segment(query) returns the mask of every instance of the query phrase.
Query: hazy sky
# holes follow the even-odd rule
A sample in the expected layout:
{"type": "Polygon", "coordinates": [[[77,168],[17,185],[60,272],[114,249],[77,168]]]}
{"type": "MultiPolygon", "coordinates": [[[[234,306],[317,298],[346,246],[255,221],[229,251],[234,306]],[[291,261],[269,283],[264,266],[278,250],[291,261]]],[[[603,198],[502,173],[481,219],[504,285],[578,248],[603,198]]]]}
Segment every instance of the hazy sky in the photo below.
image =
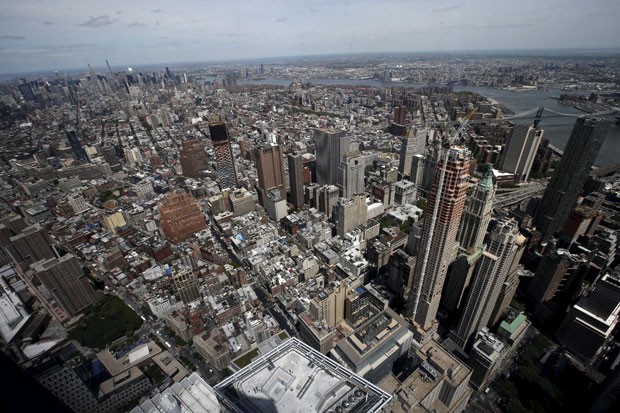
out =
{"type": "Polygon", "coordinates": [[[295,55],[372,52],[552,48],[620,48],[620,1],[616,0],[371,0],[273,0],[236,1],[184,0],[180,1],[54,0],[0,0],[0,73],[85,67],[88,62],[97,67],[104,67],[106,57],[113,66],[172,62],[203,61],[295,55]]]}

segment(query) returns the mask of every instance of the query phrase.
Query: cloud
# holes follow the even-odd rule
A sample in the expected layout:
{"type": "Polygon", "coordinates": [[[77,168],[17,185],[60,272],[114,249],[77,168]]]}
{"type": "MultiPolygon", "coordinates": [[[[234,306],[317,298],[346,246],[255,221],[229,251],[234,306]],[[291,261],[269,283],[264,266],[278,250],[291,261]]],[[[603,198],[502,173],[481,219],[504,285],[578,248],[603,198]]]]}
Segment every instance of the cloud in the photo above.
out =
{"type": "Polygon", "coordinates": [[[434,8],[433,9],[434,12],[445,12],[457,9],[461,7],[460,3],[456,5],[446,6],[441,6],[434,8]]]}
{"type": "Polygon", "coordinates": [[[89,16],[89,20],[85,22],[78,25],[78,26],[94,28],[98,28],[104,26],[110,25],[115,23],[115,20],[111,20],[107,14],[95,17],[89,16]]]}
{"type": "Polygon", "coordinates": [[[153,9],[149,11],[152,13],[159,13],[163,11],[162,9],[153,9]]]}
{"type": "Polygon", "coordinates": [[[0,40],[22,40],[27,39],[23,36],[5,35],[0,35],[0,40]]]}
{"type": "Polygon", "coordinates": [[[49,21],[45,21],[44,24],[45,25],[49,26],[53,26],[53,23],[49,21]]]}
{"type": "Polygon", "coordinates": [[[276,18],[275,22],[279,23],[287,21],[289,19],[286,17],[281,17],[277,19],[276,18]]]}
{"type": "Polygon", "coordinates": [[[144,27],[148,25],[145,23],[134,22],[130,24],[129,23],[128,27],[144,27]]]}

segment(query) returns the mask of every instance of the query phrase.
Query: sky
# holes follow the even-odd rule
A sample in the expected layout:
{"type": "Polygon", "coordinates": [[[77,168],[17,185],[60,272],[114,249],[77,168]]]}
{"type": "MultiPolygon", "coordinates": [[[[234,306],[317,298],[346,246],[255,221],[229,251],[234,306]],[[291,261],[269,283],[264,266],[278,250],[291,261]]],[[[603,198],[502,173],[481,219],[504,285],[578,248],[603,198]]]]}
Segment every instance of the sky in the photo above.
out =
{"type": "Polygon", "coordinates": [[[0,0],[0,74],[87,67],[88,62],[95,67],[104,67],[107,58],[112,66],[138,66],[142,64],[212,61],[307,55],[376,52],[394,52],[570,48],[620,48],[620,0],[309,0],[224,1],[200,0],[167,1],[113,0],[0,0]]]}

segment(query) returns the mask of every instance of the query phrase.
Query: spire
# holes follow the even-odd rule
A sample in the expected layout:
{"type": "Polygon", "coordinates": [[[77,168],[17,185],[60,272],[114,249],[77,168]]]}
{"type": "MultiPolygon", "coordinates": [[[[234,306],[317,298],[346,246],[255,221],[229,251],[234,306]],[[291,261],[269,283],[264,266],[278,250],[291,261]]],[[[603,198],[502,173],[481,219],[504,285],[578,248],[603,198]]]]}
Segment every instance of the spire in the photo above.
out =
{"type": "Polygon", "coordinates": [[[493,174],[492,167],[488,166],[486,171],[483,177],[480,181],[478,185],[480,187],[486,189],[490,189],[494,187],[493,178],[493,174]]]}

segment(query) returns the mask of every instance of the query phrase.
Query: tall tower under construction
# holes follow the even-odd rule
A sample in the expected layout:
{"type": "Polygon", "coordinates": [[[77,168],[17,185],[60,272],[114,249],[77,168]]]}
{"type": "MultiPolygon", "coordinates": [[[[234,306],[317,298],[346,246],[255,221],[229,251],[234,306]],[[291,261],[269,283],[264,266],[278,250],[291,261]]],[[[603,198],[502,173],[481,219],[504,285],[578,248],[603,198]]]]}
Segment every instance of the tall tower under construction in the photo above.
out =
{"type": "Polygon", "coordinates": [[[469,167],[470,153],[468,149],[461,147],[451,147],[439,163],[432,188],[429,194],[422,232],[421,245],[417,259],[415,282],[408,300],[406,315],[411,319],[419,330],[429,331],[436,325],[435,320],[448,267],[452,256],[460,220],[464,206],[469,175],[469,167]]]}

